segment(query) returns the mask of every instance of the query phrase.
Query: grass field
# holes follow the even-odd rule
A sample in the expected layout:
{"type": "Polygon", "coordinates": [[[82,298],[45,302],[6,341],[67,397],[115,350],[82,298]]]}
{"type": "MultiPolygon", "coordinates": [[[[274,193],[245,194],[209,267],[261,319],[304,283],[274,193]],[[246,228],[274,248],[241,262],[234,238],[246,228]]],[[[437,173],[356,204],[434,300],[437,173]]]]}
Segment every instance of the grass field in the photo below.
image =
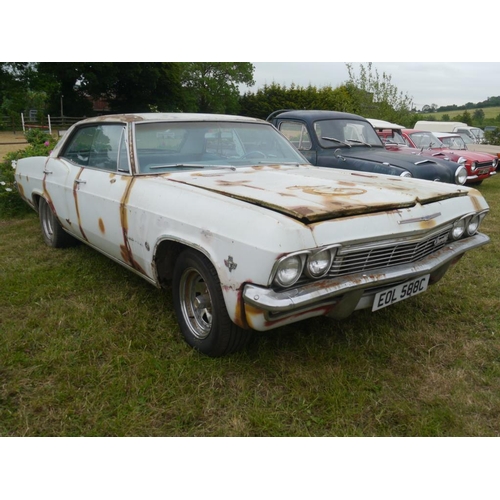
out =
{"type": "MultiPolygon", "coordinates": [[[[450,121],[456,121],[455,118],[458,115],[462,115],[465,110],[456,110],[458,111],[439,112],[433,113],[429,115],[435,117],[436,121],[441,120],[443,115],[447,114],[450,118],[450,121]]],[[[485,115],[485,119],[495,119],[500,113],[500,107],[485,107],[479,109],[482,109],[485,115]]],[[[468,113],[472,116],[476,108],[472,109],[467,109],[468,113]]]]}
{"type": "Polygon", "coordinates": [[[226,358],[211,359],[198,354],[181,341],[169,291],[160,291],[85,245],[59,251],[44,245],[35,213],[0,220],[0,381],[0,436],[500,436],[500,174],[479,186],[492,208],[481,229],[492,238],[490,244],[467,254],[449,273],[426,293],[377,312],[360,311],[341,322],[320,318],[255,336],[248,350],[226,358]]]}

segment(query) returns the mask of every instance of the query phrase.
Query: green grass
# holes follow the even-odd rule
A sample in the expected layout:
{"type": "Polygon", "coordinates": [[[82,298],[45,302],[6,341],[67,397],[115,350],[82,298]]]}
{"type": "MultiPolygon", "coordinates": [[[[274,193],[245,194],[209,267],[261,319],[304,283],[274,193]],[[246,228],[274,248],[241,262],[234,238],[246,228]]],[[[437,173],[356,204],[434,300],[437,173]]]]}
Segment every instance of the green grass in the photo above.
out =
{"type": "Polygon", "coordinates": [[[450,121],[457,121],[455,118],[456,116],[461,115],[466,111],[472,116],[477,109],[482,109],[484,113],[484,119],[495,119],[500,113],[500,106],[495,107],[472,108],[465,110],[460,110],[444,112],[437,112],[428,115],[434,117],[437,121],[441,120],[443,115],[447,114],[450,118],[450,121]]]}
{"type": "Polygon", "coordinates": [[[246,352],[215,360],[198,354],[181,340],[169,291],[160,291],[83,244],[63,251],[44,246],[36,214],[0,219],[0,436],[500,436],[500,174],[479,187],[492,208],[481,229],[491,237],[491,244],[467,254],[442,280],[425,293],[375,313],[361,310],[342,322],[319,318],[256,336],[246,352]]]}

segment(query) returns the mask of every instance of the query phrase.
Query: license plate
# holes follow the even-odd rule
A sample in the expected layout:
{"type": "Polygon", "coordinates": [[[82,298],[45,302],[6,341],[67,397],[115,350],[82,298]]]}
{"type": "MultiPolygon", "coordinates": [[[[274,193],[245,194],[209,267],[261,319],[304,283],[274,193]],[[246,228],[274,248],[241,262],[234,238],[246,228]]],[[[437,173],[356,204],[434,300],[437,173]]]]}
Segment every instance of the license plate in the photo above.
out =
{"type": "Polygon", "coordinates": [[[411,280],[391,288],[378,293],[375,296],[373,304],[372,311],[375,311],[393,304],[418,294],[427,290],[430,275],[427,275],[411,280]]]}
{"type": "Polygon", "coordinates": [[[484,169],[480,169],[476,170],[475,174],[479,176],[480,175],[488,174],[490,171],[490,169],[488,168],[482,168],[484,169]]]}

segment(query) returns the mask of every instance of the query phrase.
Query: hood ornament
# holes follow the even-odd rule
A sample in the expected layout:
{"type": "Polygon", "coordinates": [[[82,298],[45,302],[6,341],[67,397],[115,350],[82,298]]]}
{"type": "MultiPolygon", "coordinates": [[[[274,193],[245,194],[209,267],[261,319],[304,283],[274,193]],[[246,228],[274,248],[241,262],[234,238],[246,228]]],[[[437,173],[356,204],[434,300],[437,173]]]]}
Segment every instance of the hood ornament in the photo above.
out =
{"type": "Polygon", "coordinates": [[[440,216],[442,212],[438,212],[433,214],[421,217],[403,220],[398,221],[398,224],[402,224],[413,223],[417,222],[428,221],[440,216]]]}

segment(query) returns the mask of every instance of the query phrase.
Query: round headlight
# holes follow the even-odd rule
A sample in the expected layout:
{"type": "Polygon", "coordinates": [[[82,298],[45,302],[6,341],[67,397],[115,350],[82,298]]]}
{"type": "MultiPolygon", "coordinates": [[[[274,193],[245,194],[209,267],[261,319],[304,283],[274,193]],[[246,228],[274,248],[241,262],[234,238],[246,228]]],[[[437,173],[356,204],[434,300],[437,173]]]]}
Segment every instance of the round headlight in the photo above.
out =
{"type": "Polygon", "coordinates": [[[468,222],[466,230],[468,235],[471,236],[475,234],[478,230],[479,226],[481,220],[479,214],[476,214],[471,217],[468,222]]]}
{"type": "Polygon", "coordinates": [[[462,218],[455,222],[451,231],[451,237],[453,240],[457,240],[461,238],[463,235],[466,229],[466,223],[464,218],[462,218]]]}
{"type": "Polygon", "coordinates": [[[472,171],[476,170],[477,164],[476,166],[476,162],[472,162],[471,165],[471,169],[472,171]]]}
{"type": "Polygon", "coordinates": [[[455,174],[455,183],[461,185],[465,184],[465,183],[467,179],[467,172],[466,168],[462,165],[461,165],[456,169],[455,174]]]}
{"type": "Polygon", "coordinates": [[[400,176],[403,177],[412,177],[412,175],[409,171],[405,171],[401,173],[400,176]]]}
{"type": "Polygon", "coordinates": [[[294,284],[299,278],[302,272],[303,268],[303,256],[299,255],[294,255],[283,259],[279,264],[275,276],[274,280],[277,285],[284,287],[288,287],[294,284]]]}
{"type": "Polygon", "coordinates": [[[309,256],[307,260],[306,271],[309,276],[313,278],[318,278],[323,276],[327,273],[331,266],[333,254],[329,249],[325,249],[309,256]]]}

